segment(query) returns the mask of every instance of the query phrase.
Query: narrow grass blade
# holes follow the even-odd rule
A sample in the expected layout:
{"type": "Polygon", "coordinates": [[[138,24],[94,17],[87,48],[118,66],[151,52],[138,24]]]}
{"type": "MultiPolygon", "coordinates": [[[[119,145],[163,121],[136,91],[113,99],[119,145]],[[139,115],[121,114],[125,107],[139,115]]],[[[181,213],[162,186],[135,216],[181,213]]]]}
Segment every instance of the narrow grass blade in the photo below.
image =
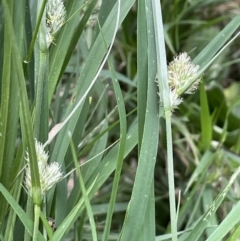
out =
{"type": "MultiPolygon", "coordinates": [[[[221,223],[214,231],[212,234],[206,241],[216,241],[223,240],[227,233],[231,231],[234,227],[240,220],[239,216],[240,208],[240,202],[238,202],[233,208],[230,212],[224,219],[221,223]]],[[[239,239],[239,236],[238,237],[239,239]]]]}
{"type": "Polygon", "coordinates": [[[146,19],[145,2],[146,1],[139,1],[138,4],[138,9],[137,22],[138,26],[137,31],[137,61],[138,73],[137,71],[138,80],[137,84],[138,84],[137,92],[138,110],[137,115],[138,113],[138,126],[139,124],[138,132],[139,142],[138,147],[140,152],[143,133],[145,117],[146,112],[147,94],[147,81],[148,65],[147,60],[148,62],[147,48],[148,44],[146,19]]]}
{"type": "MultiPolygon", "coordinates": [[[[119,144],[116,144],[109,152],[100,163],[98,167],[93,173],[89,179],[86,186],[90,186],[91,184],[95,179],[97,176],[97,181],[95,185],[92,190],[92,195],[96,194],[95,193],[102,185],[107,179],[114,170],[115,170],[116,166],[118,149],[119,149],[119,144]]],[[[124,153],[124,158],[131,152],[136,145],[137,143],[137,124],[135,124],[128,132],[127,136],[125,152],[124,153]]]]}
{"type": "MultiPolygon", "coordinates": [[[[0,182],[0,191],[4,196],[16,213],[31,236],[32,236],[33,227],[33,223],[31,219],[29,218],[25,212],[19,205],[15,200],[5,188],[0,182]]],[[[44,241],[45,240],[40,232],[39,232],[38,236],[40,241],[44,241]]]]}
{"type": "Polygon", "coordinates": [[[86,26],[87,22],[93,11],[98,1],[99,0],[92,0],[89,5],[86,11],[85,12],[83,17],[76,28],[71,39],[71,41],[69,44],[68,51],[67,49],[66,55],[64,61],[62,65],[60,76],[63,74],[70,59],[78,42],[81,35],[83,31],[86,26]]]}
{"type": "Polygon", "coordinates": [[[195,181],[201,176],[204,171],[208,169],[214,159],[215,156],[216,155],[209,151],[206,151],[203,155],[199,163],[195,169],[193,173],[188,182],[185,192],[186,193],[192,185],[194,181],[195,181]]]}
{"type": "Polygon", "coordinates": [[[203,82],[200,86],[200,96],[201,114],[201,142],[203,150],[205,150],[209,149],[211,144],[212,138],[212,122],[210,113],[208,105],[208,101],[205,88],[203,82]]]}
{"type": "MultiPolygon", "coordinates": [[[[69,214],[58,228],[55,233],[54,232],[52,239],[51,237],[50,241],[57,241],[61,240],[61,239],[67,231],[68,230],[69,230],[73,223],[84,208],[84,202],[83,198],[81,198],[69,214]]],[[[91,185],[87,191],[87,195],[89,195],[89,193],[92,189],[93,188],[96,181],[96,178],[91,184],[91,185]]]]}
{"type": "Polygon", "coordinates": [[[156,227],[155,222],[155,201],[154,186],[154,182],[153,182],[150,193],[149,200],[145,216],[145,220],[142,231],[139,241],[154,240],[155,238],[156,227]]]}
{"type": "Polygon", "coordinates": [[[140,240],[141,234],[143,228],[147,208],[151,192],[151,187],[153,183],[153,176],[158,145],[158,139],[159,123],[157,90],[155,80],[157,69],[156,49],[154,35],[154,31],[152,15],[152,8],[150,7],[151,3],[150,2],[145,4],[149,12],[146,12],[148,33],[148,67],[147,90],[147,100],[145,120],[140,153],[136,175],[130,203],[129,203],[125,219],[119,240],[140,240]]]}
{"type": "Polygon", "coordinates": [[[83,7],[83,0],[74,0],[72,1],[67,1],[66,7],[67,11],[67,21],[62,28],[58,34],[58,35],[55,40],[55,44],[51,46],[51,48],[49,58],[49,94],[48,92],[49,99],[48,97],[49,105],[51,100],[60,76],[59,77],[62,67],[63,63],[69,47],[69,42],[70,44],[75,28],[79,21],[78,11],[83,7]]]}
{"type": "MultiPolygon", "coordinates": [[[[70,104],[68,109],[66,112],[69,114],[74,107],[79,101],[82,97],[86,95],[86,91],[88,90],[92,83],[94,77],[103,59],[105,54],[106,54],[105,45],[102,40],[102,36],[99,34],[93,45],[86,61],[80,77],[78,81],[79,85],[78,84],[73,96],[74,103],[70,104]]],[[[57,160],[62,163],[68,147],[69,142],[69,138],[67,138],[67,131],[71,131],[73,133],[78,119],[81,113],[82,106],[80,106],[70,120],[63,130],[59,134],[56,142],[54,148],[53,152],[51,156],[51,160],[57,160]]],[[[102,29],[103,34],[106,41],[107,45],[109,45],[112,39],[113,33],[115,29],[116,20],[116,16],[118,4],[116,3],[114,7],[106,21],[102,29]]],[[[134,2],[133,0],[129,1],[123,0],[125,1],[121,1],[121,8],[120,23],[121,23],[134,2]]]]}
{"type": "Polygon", "coordinates": [[[225,197],[228,191],[235,180],[238,176],[240,172],[240,167],[237,168],[237,169],[231,177],[229,181],[225,187],[218,195],[216,198],[210,206],[208,210],[194,228],[191,233],[187,238],[186,241],[198,240],[201,235],[207,226],[209,221],[215,213],[221,204],[225,197]]]}
{"type": "Polygon", "coordinates": [[[237,227],[231,235],[227,240],[228,241],[234,241],[238,240],[238,239],[240,236],[240,225],[237,226],[237,227]]]}
{"type": "Polygon", "coordinates": [[[79,182],[83,196],[84,202],[86,207],[89,220],[91,228],[92,238],[93,241],[97,241],[98,240],[97,235],[96,229],[96,225],[94,221],[94,218],[92,210],[89,199],[84,183],[83,177],[80,169],[79,166],[77,159],[76,152],[72,142],[70,142],[70,144],[72,152],[75,165],[77,170],[76,170],[79,181],[79,182]]]}
{"type": "Polygon", "coordinates": [[[121,89],[117,79],[116,80],[116,75],[111,61],[109,61],[109,65],[111,70],[112,76],[112,81],[117,101],[119,115],[120,123],[120,139],[118,152],[117,163],[114,177],[113,184],[110,201],[109,203],[109,207],[105,224],[104,232],[102,240],[105,241],[109,240],[109,235],[111,224],[112,217],[116,200],[119,182],[123,164],[124,154],[125,147],[126,143],[127,128],[126,113],[123,96],[121,92],[121,89]]]}
{"type": "Polygon", "coordinates": [[[11,16],[7,2],[3,0],[3,4],[5,12],[7,28],[12,39],[12,51],[14,52],[13,57],[13,65],[15,66],[20,98],[21,108],[20,118],[23,135],[24,140],[27,144],[29,156],[30,163],[31,177],[33,189],[33,195],[34,201],[41,203],[41,189],[39,177],[38,167],[35,148],[35,143],[33,137],[33,133],[31,116],[29,108],[29,104],[27,96],[27,92],[25,82],[22,65],[21,57],[18,48],[16,38],[11,20],[11,16]]]}
{"type": "MultiPolygon", "coordinates": [[[[89,179],[86,184],[89,193],[88,195],[90,199],[92,198],[97,191],[103,184],[116,167],[117,155],[118,146],[116,145],[104,158],[100,163],[98,167],[93,173],[89,179]]],[[[67,218],[65,219],[54,234],[51,240],[52,241],[57,241],[61,239],[65,233],[70,228],[74,221],[82,210],[83,210],[83,199],[78,200],[77,204],[74,203],[76,202],[72,202],[70,206],[74,206],[67,218]]],[[[126,146],[125,150],[124,157],[129,154],[130,151],[134,148],[137,143],[137,125],[135,125],[129,132],[127,138],[126,146]]]]}
{"type": "MultiPolygon", "coordinates": [[[[3,36],[4,34],[4,52],[2,70],[1,91],[1,95],[0,130],[0,182],[10,191],[10,185],[12,181],[10,175],[14,160],[15,142],[17,134],[18,123],[19,113],[19,100],[18,95],[16,95],[17,76],[15,72],[14,67],[12,64],[12,55],[15,53],[12,49],[12,37],[8,29],[8,23],[9,22],[5,21],[4,31],[3,36]]],[[[0,195],[0,230],[2,230],[2,225],[7,209],[7,203],[4,199],[2,195],[0,195]]],[[[9,1],[9,6],[10,4],[12,10],[13,1],[9,1]]]]}
{"type": "Polygon", "coordinates": [[[231,22],[211,41],[198,55],[193,61],[196,64],[200,65],[200,67],[204,67],[214,56],[224,45],[229,39],[239,26],[240,24],[240,15],[237,15],[237,16],[233,18],[231,22]]]}

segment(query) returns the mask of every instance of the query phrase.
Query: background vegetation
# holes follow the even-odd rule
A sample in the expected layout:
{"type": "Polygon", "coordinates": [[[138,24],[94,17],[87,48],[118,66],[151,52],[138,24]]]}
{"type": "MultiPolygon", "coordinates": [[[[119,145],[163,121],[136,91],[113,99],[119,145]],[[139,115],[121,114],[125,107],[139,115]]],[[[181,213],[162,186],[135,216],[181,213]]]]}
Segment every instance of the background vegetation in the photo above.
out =
{"type": "MultiPolygon", "coordinates": [[[[118,18],[118,1],[108,0],[97,1],[69,0],[64,2],[66,9],[66,20],[60,30],[54,34],[53,43],[48,47],[46,43],[46,18],[44,8],[46,1],[2,0],[0,4],[0,74],[1,78],[0,143],[0,240],[31,240],[36,226],[33,207],[37,201],[29,196],[24,183],[26,149],[29,152],[32,184],[37,190],[40,186],[34,138],[43,143],[49,144],[45,148],[49,155],[49,162],[59,162],[64,178],[50,190],[39,205],[41,209],[39,229],[36,240],[118,240],[126,241],[143,240],[177,240],[173,225],[171,233],[169,197],[174,193],[169,192],[169,154],[173,153],[177,220],[178,239],[191,241],[236,240],[240,237],[239,198],[240,183],[239,179],[240,147],[240,67],[239,36],[235,39],[240,23],[240,6],[238,1],[204,0],[179,0],[145,1],[121,0],[118,31],[108,59],[95,82],[95,77],[107,53],[113,38],[118,18]],[[167,69],[167,65],[179,52],[187,52],[204,73],[199,89],[194,95],[183,95],[184,102],[172,112],[170,134],[173,141],[173,151],[167,147],[166,137],[169,133],[169,127],[166,123],[166,111],[160,102],[158,93],[165,91],[156,82],[157,68],[161,67],[161,75],[167,69]],[[57,228],[50,228],[52,218],[57,228]],[[160,37],[160,47],[156,42],[158,33],[160,37]],[[70,118],[59,132],[59,126],[70,118]]],[[[168,81],[160,77],[160,81],[168,81]]]]}

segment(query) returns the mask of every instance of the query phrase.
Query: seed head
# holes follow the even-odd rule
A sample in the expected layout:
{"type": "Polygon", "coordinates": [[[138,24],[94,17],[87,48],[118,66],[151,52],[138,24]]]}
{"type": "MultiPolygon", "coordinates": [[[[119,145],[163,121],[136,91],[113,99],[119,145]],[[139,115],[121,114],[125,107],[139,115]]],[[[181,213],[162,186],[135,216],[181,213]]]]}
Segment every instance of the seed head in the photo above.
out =
{"type": "Polygon", "coordinates": [[[48,0],[46,6],[46,32],[47,44],[48,46],[53,42],[54,36],[59,29],[61,28],[65,21],[66,17],[66,10],[65,8],[62,0],[48,0]]]}
{"type": "MultiPolygon", "coordinates": [[[[44,148],[42,144],[36,140],[35,141],[35,145],[37,157],[38,165],[40,180],[41,189],[42,193],[42,198],[46,193],[46,192],[52,188],[62,177],[62,174],[60,165],[56,162],[49,164],[47,162],[49,156],[48,155],[44,150],[44,148]]],[[[32,186],[30,169],[29,164],[29,155],[27,150],[25,160],[26,158],[27,163],[25,179],[25,185],[30,195],[31,197],[32,195],[32,186]]]]}
{"type": "Polygon", "coordinates": [[[177,106],[183,101],[180,97],[184,90],[186,94],[192,94],[196,90],[201,79],[201,75],[200,77],[198,73],[199,69],[199,66],[192,63],[191,58],[186,54],[188,53],[182,53],[175,57],[174,56],[174,60],[168,65],[168,79],[170,90],[170,94],[172,109],[179,107],[177,106]]]}

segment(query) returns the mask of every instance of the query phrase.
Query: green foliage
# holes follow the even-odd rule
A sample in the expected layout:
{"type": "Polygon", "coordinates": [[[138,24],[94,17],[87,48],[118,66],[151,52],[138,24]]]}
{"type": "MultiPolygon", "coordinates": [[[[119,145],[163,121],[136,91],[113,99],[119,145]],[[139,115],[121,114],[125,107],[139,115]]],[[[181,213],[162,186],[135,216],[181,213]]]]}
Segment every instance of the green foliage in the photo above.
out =
{"type": "Polygon", "coordinates": [[[160,1],[110,0],[97,1],[69,0],[64,2],[66,9],[66,20],[54,36],[50,46],[46,39],[50,18],[46,13],[46,6],[51,0],[26,1],[2,0],[0,4],[0,201],[0,239],[5,241],[18,240],[79,240],[143,240],[187,240],[191,241],[236,240],[239,236],[239,181],[240,149],[239,46],[236,32],[240,23],[240,9],[235,1],[210,0],[201,1],[165,0],[160,1]],[[167,64],[180,52],[186,52],[200,68],[198,75],[192,78],[180,93],[190,88],[199,76],[203,74],[199,90],[191,96],[181,94],[182,102],[173,112],[169,87],[167,64]],[[40,183],[39,158],[34,139],[41,142],[49,156],[49,163],[59,162],[64,177],[43,197],[40,183]],[[32,196],[25,188],[26,152],[28,156],[32,188],[32,196]],[[51,228],[51,218],[58,229],[51,228]]]}

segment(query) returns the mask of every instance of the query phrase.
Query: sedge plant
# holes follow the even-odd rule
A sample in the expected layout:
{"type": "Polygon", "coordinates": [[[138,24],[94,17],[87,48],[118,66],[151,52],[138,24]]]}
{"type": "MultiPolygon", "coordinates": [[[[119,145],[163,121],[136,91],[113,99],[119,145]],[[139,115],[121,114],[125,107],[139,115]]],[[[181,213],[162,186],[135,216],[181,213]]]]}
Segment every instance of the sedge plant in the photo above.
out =
{"type": "Polygon", "coordinates": [[[219,85],[204,87],[216,63],[221,63],[222,68],[231,65],[220,61],[220,57],[230,51],[238,36],[231,37],[239,26],[240,18],[237,14],[228,24],[226,16],[207,23],[194,17],[206,18],[199,10],[211,8],[213,3],[218,3],[221,10],[221,1],[165,1],[105,0],[101,1],[67,0],[10,1],[2,0],[0,6],[0,46],[1,101],[0,122],[0,239],[5,240],[123,240],[143,241],[150,240],[221,240],[227,236],[230,241],[239,235],[239,205],[233,193],[238,190],[239,156],[238,118],[233,114],[239,103],[238,99],[227,106],[219,85]],[[202,47],[185,50],[189,36],[220,23],[227,25],[202,47]],[[182,158],[187,163],[186,178],[181,168],[182,158]],[[178,189],[184,191],[182,197],[175,201],[178,189]],[[192,27],[192,32],[182,30],[187,23],[192,27]],[[221,107],[217,106],[214,98],[221,98],[221,107]],[[225,214],[220,222],[218,208],[225,214]],[[223,168],[218,161],[222,160],[228,164],[223,168]],[[162,171],[165,167],[165,158],[167,172],[162,171]]]}

